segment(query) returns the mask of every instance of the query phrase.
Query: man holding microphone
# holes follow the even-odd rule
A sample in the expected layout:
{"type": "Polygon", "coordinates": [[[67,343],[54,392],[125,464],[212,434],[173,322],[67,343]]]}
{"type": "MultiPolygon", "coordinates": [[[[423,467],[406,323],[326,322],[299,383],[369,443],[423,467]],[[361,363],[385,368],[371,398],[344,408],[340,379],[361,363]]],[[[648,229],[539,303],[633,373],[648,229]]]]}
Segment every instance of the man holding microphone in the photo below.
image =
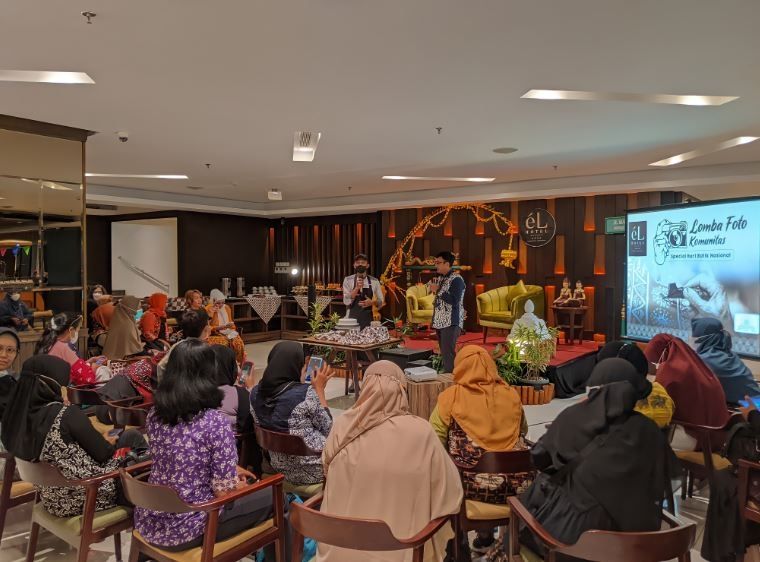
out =
{"type": "Polygon", "coordinates": [[[455,257],[451,251],[442,251],[435,257],[436,272],[440,275],[428,286],[435,295],[432,328],[436,330],[443,364],[444,372],[449,373],[453,372],[457,341],[462,329],[465,316],[463,302],[466,285],[465,281],[453,268],[455,257]]]}
{"type": "Polygon", "coordinates": [[[354,258],[354,275],[350,275],[345,278],[342,286],[344,304],[348,307],[349,317],[357,320],[361,329],[369,327],[373,319],[373,300],[378,309],[385,305],[379,282],[376,278],[368,275],[369,264],[368,258],[364,253],[359,253],[354,258]]]}

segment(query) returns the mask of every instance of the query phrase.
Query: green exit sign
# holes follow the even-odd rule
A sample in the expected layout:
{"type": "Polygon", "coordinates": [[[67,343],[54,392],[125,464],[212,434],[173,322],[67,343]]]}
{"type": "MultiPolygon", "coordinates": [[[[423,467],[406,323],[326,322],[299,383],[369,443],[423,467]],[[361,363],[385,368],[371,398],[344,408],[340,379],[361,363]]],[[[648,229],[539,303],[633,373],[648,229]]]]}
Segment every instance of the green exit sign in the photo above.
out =
{"type": "Polygon", "coordinates": [[[614,217],[605,217],[605,234],[625,234],[626,217],[622,216],[618,216],[614,217]]]}

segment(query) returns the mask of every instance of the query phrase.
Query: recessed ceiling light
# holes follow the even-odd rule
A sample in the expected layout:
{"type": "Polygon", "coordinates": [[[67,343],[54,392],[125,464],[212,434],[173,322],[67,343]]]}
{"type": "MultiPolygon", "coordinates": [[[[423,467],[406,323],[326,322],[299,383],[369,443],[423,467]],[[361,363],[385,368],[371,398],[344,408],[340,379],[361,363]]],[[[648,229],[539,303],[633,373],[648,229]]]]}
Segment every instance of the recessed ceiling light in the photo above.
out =
{"type": "Polygon", "coordinates": [[[387,176],[383,176],[382,179],[387,180],[410,181],[444,181],[467,182],[482,183],[495,181],[495,178],[469,177],[428,177],[406,176],[400,176],[391,175],[387,176]]]}
{"type": "Polygon", "coordinates": [[[741,145],[750,143],[756,141],[760,137],[746,136],[741,136],[721,142],[715,145],[703,149],[699,149],[680,154],[661,160],[648,164],[651,166],[657,166],[661,167],[674,165],[689,160],[708,154],[741,145]]]}
{"type": "Polygon", "coordinates": [[[497,148],[493,149],[493,152],[499,154],[511,154],[517,151],[518,149],[510,147],[503,147],[501,148],[497,148]]]}
{"type": "Polygon", "coordinates": [[[531,89],[520,97],[527,99],[550,100],[599,101],[621,101],[699,106],[719,106],[738,99],[738,96],[677,95],[671,94],[651,94],[617,93],[564,90],[551,90],[531,89]]]}
{"type": "Polygon", "coordinates": [[[294,162],[311,162],[314,160],[318,144],[321,138],[321,133],[317,132],[299,131],[294,132],[293,151],[293,156],[292,158],[294,162]]]}
{"type": "Polygon", "coordinates": [[[49,71],[0,70],[0,81],[13,82],[42,83],[67,84],[95,84],[94,80],[87,74],[83,72],[49,71]]]}
{"type": "Polygon", "coordinates": [[[85,177],[115,178],[138,179],[154,179],[177,180],[182,180],[189,179],[187,175],[181,174],[120,174],[98,173],[85,173],[85,177]]]}

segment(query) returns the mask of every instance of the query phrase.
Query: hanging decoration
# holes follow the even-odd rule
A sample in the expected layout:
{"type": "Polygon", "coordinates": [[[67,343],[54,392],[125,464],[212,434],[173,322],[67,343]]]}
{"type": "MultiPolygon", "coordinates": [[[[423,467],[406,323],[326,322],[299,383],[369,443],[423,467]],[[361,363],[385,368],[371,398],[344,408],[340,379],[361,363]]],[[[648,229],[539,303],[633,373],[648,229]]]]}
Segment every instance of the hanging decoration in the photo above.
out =
{"type": "Polygon", "coordinates": [[[6,254],[8,248],[2,247],[4,248],[0,248],[0,257],[4,257],[6,254]]]}
{"type": "Polygon", "coordinates": [[[491,223],[498,234],[504,237],[508,237],[507,248],[500,253],[502,260],[499,264],[505,267],[514,268],[513,262],[518,253],[513,248],[514,237],[518,230],[509,218],[489,205],[472,203],[461,203],[448,205],[437,209],[420,219],[397,247],[396,251],[392,254],[380,279],[381,283],[387,288],[388,292],[397,296],[403,292],[396,282],[398,274],[402,269],[403,262],[412,262],[415,258],[412,253],[415,238],[422,237],[428,228],[441,228],[446,224],[452,211],[463,210],[471,212],[479,224],[491,223]]]}
{"type": "Polygon", "coordinates": [[[24,246],[23,249],[24,254],[28,256],[30,254],[31,246],[24,246]]]}
{"type": "Polygon", "coordinates": [[[20,249],[20,247],[17,243],[17,245],[13,247],[12,252],[14,256],[18,256],[20,249]]]}

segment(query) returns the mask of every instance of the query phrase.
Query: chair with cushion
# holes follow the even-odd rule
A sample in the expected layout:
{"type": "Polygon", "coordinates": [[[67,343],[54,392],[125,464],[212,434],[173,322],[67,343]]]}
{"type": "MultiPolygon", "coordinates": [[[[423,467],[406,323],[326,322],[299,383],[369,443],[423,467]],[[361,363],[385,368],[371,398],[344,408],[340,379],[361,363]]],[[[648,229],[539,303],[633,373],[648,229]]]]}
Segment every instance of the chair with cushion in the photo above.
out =
{"type": "MultiPolygon", "coordinates": [[[[490,531],[495,527],[505,527],[510,521],[510,509],[508,505],[491,504],[468,499],[464,499],[459,514],[454,517],[454,526],[456,537],[454,544],[454,556],[456,560],[460,559],[461,544],[469,531],[490,531]]],[[[470,467],[454,462],[462,477],[464,472],[480,474],[510,474],[530,472],[534,472],[529,449],[501,452],[485,452],[480,458],[475,466],[470,467]]]]}
{"type": "Polygon", "coordinates": [[[183,501],[174,489],[168,486],[150,484],[142,480],[146,475],[135,477],[133,473],[149,465],[151,461],[120,471],[124,492],[128,500],[138,507],[166,513],[179,513],[206,512],[208,516],[202,546],[178,552],[167,551],[149,544],[137,530],[133,530],[130,551],[130,562],[137,562],[141,553],[146,558],[160,562],[230,562],[242,559],[263,547],[274,544],[277,562],[285,562],[284,546],[285,534],[284,511],[284,502],[282,486],[283,476],[277,475],[236,490],[228,495],[198,504],[189,504],[183,501]],[[226,505],[245,496],[268,488],[271,489],[275,517],[255,527],[251,528],[223,541],[216,542],[216,535],[220,510],[226,505]]]}
{"type": "Polygon", "coordinates": [[[667,512],[662,513],[663,521],[671,528],[652,532],[617,532],[594,530],[584,532],[575,544],[565,544],[555,539],[530,513],[517,497],[509,497],[508,501],[511,511],[509,561],[540,560],[534,554],[523,552],[521,557],[519,541],[519,529],[522,521],[547,551],[544,560],[550,562],[557,560],[559,554],[593,562],[658,562],[672,560],[683,562],[690,562],[690,551],[694,544],[696,535],[696,524],[692,523],[686,525],[667,512]]]}
{"type": "MultiPolygon", "coordinates": [[[[306,444],[301,437],[285,433],[268,430],[256,425],[255,430],[256,438],[259,445],[264,451],[282,454],[300,456],[312,456],[321,457],[322,453],[311,449],[306,444]]],[[[296,494],[302,497],[312,497],[322,492],[323,488],[323,483],[313,484],[298,484],[289,482],[286,480],[283,485],[285,492],[296,494]]]]}
{"type": "Polygon", "coordinates": [[[16,465],[14,457],[8,452],[0,452],[0,458],[5,461],[5,466],[0,484],[0,539],[2,538],[7,512],[12,508],[34,500],[35,494],[34,485],[23,481],[13,481],[14,474],[16,465]]]}
{"type": "Polygon", "coordinates": [[[33,463],[16,458],[19,472],[23,480],[32,484],[36,487],[48,486],[63,487],[85,487],[85,502],[82,516],[58,517],[49,513],[38,500],[32,511],[32,526],[26,556],[27,562],[32,562],[35,556],[40,526],[72,546],[78,549],[77,562],[86,562],[91,544],[101,542],[113,535],[116,561],[121,561],[121,549],[120,532],[132,526],[132,510],[122,506],[100,511],[95,511],[98,489],[102,483],[110,479],[119,478],[117,471],[82,480],[70,480],[65,478],[58,469],[47,463],[41,462],[33,463]]]}
{"type": "Polygon", "coordinates": [[[712,486],[714,472],[731,467],[730,461],[724,457],[713,452],[716,448],[715,444],[724,442],[729,432],[733,426],[744,421],[741,413],[733,413],[723,427],[712,427],[693,424],[673,419],[671,423],[675,426],[680,426],[697,439],[700,451],[674,450],[683,468],[683,484],[681,490],[682,499],[693,496],[694,482],[695,477],[701,479],[707,479],[712,486]]]}
{"type": "Polygon", "coordinates": [[[432,322],[433,314],[433,306],[434,296],[425,284],[416,284],[407,288],[406,295],[406,300],[407,322],[416,328],[419,325],[424,324],[428,325],[432,322]]]}
{"type": "MultiPolygon", "coordinates": [[[[300,561],[302,557],[304,537],[309,537],[320,543],[352,550],[377,552],[388,551],[413,550],[413,562],[422,562],[424,555],[424,545],[449,521],[450,517],[441,517],[430,522],[413,537],[400,539],[393,535],[387,523],[379,520],[359,519],[326,514],[319,511],[322,500],[322,495],[309,499],[305,504],[291,503],[290,508],[290,521],[292,532],[292,542],[291,561],[300,561]]],[[[356,560],[362,560],[358,552],[356,560]]]]}
{"type": "Polygon", "coordinates": [[[489,328],[495,328],[505,330],[511,330],[515,320],[521,317],[524,313],[525,303],[530,299],[534,305],[534,313],[538,318],[543,318],[545,309],[543,288],[535,285],[526,285],[520,280],[517,284],[510,286],[505,286],[485,292],[477,296],[478,324],[483,327],[484,341],[485,343],[489,328]]]}

